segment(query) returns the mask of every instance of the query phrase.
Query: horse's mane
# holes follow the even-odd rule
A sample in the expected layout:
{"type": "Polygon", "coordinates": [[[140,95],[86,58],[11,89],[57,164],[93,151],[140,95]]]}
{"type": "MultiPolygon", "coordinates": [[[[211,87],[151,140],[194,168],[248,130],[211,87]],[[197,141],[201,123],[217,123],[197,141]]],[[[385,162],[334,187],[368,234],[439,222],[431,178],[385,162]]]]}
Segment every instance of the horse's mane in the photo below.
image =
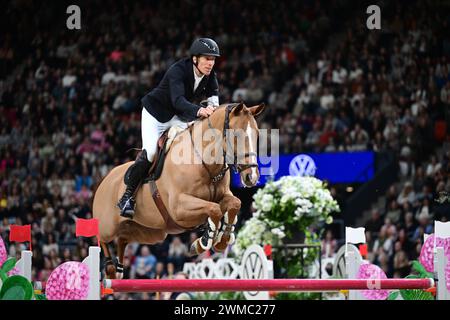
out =
{"type": "MultiPolygon", "coordinates": [[[[238,103],[225,103],[223,104],[222,104],[217,107],[212,115],[218,111],[226,108],[227,106],[232,105],[234,106],[240,104],[238,103]]],[[[204,118],[202,119],[197,119],[191,124],[194,125],[200,123],[208,119],[209,118],[204,118]]]]}

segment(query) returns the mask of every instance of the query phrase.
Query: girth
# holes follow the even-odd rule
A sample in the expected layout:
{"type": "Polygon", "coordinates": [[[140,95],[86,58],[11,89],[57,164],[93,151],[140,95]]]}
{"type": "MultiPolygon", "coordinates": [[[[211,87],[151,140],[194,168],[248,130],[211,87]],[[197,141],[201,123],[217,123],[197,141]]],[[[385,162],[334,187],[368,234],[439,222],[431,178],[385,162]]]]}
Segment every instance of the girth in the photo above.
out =
{"type": "Polygon", "coordinates": [[[197,226],[195,227],[189,228],[183,227],[177,224],[170,215],[162,199],[156,184],[155,180],[150,180],[149,182],[150,190],[153,199],[165,222],[167,227],[167,229],[179,229],[180,232],[193,230],[197,228],[197,226]]]}

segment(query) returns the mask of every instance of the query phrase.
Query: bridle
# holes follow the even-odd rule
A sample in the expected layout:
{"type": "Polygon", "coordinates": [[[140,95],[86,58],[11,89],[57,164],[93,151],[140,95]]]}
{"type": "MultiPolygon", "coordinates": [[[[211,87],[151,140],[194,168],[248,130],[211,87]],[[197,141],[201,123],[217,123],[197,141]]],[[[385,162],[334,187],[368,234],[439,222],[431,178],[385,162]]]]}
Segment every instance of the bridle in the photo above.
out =
{"type": "MultiPolygon", "coordinates": [[[[224,177],[227,171],[231,168],[235,172],[240,174],[243,171],[254,167],[258,167],[258,163],[252,163],[238,164],[238,157],[237,153],[233,153],[230,160],[230,156],[224,147],[224,143],[222,143],[223,161],[222,167],[217,175],[213,176],[195,146],[192,133],[193,125],[188,129],[189,130],[194,151],[201,160],[204,167],[208,173],[210,178],[211,183],[214,185],[214,195],[212,200],[214,200],[216,192],[216,184],[221,181],[224,177]]],[[[234,104],[230,104],[225,107],[225,116],[223,128],[223,141],[226,141],[227,150],[232,150],[231,142],[228,136],[227,138],[227,133],[230,128],[230,114],[234,107],[238,106],[238,102],[234,104]]],[[[243,155],[243,159],[253,156],[257,158],[257,152],[248,152],[243,155]]],[[[212,125],[210,118],[207,118],[208,126],[211,129],[215,129],[212,125]]]]}

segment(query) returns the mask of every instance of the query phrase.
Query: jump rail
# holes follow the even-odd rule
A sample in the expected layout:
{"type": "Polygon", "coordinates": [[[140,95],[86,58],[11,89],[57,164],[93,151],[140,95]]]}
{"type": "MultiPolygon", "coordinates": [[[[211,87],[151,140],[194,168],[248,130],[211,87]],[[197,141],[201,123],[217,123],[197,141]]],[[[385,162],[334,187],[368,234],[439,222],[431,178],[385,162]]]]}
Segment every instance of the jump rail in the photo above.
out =
{"type": "Polygon", "coordinates": [[[320,291],[363,290],[398,289],[428,289],[434,286],[434,279],[384,279],[376,280],[372,279],[368,280],[360,279],[197,279],[193,280],[187,279],[164,279],[160,280],[150,279],[145,279],[133,280],[129,279],[121,280],[114,280],[108,279],[104,281],[104,287],[112,289],[116,292],[176,292],[180,291],[199,292],[211,292],[220,291],[224,292],[235,291],[320,291]]]}

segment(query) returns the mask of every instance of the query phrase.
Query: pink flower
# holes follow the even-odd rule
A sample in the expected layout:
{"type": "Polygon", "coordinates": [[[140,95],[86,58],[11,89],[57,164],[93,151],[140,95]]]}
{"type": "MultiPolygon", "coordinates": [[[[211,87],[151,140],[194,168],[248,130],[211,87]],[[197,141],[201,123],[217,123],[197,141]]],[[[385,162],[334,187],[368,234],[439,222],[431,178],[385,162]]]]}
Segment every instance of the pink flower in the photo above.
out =
{"type": "Polygon", "coordinates": [[[448,259],[445,269],[446,288],[450,291],[450,259],[448,259]]]}
{"type": "MultiPolygon", "coordinates": [[[[423,245],[421,251],[419,258],[419,262],[423,265],[428,272],[434,272],[434,261],[433,256],[434,238],[436,237],[432,233],[427,239],[423,245]]],[[[436,247],[444,247],[445,256],[450,257],[450,239],[436,238],[436,247]]]]}
{"type": "Polygon", "coordinates": [[[7,259],[8,258],[6,248],[4,243],[1,237],[0,239],[0,266],[3,265],[3,264],[7,259]]]}
{"type": "MultiPolygon", "coordinates": [[[[383,270],[377,266],[369,263],[366,263],[361,265],[358,271],[357,278],[360,279],[387,279],[387,277],[383,270]]],[[[362,294],[366,299],[373,300],[385,300],[389,294],[389,290],[362,290],[362,294]]]]}
{"type": "Polygon", "coordinates": [[[87,298],[89,287],[89,269],[84,263],[78,262],[65,262],[56,268],[50,275],[46,285],[46,296],[48,300],[84,300],[87,298]]]}
{"type": "MultiPolygon", "coordinates": [[[[8,258],[6,247],[4,243],[2,238],[0,238],[0,268],[3,264],[8,258]]],[[[13,269],[8,272],[8,276],[16,275],[20,273],[19,269],[16,267],[13,268],[13,269]]]]}

